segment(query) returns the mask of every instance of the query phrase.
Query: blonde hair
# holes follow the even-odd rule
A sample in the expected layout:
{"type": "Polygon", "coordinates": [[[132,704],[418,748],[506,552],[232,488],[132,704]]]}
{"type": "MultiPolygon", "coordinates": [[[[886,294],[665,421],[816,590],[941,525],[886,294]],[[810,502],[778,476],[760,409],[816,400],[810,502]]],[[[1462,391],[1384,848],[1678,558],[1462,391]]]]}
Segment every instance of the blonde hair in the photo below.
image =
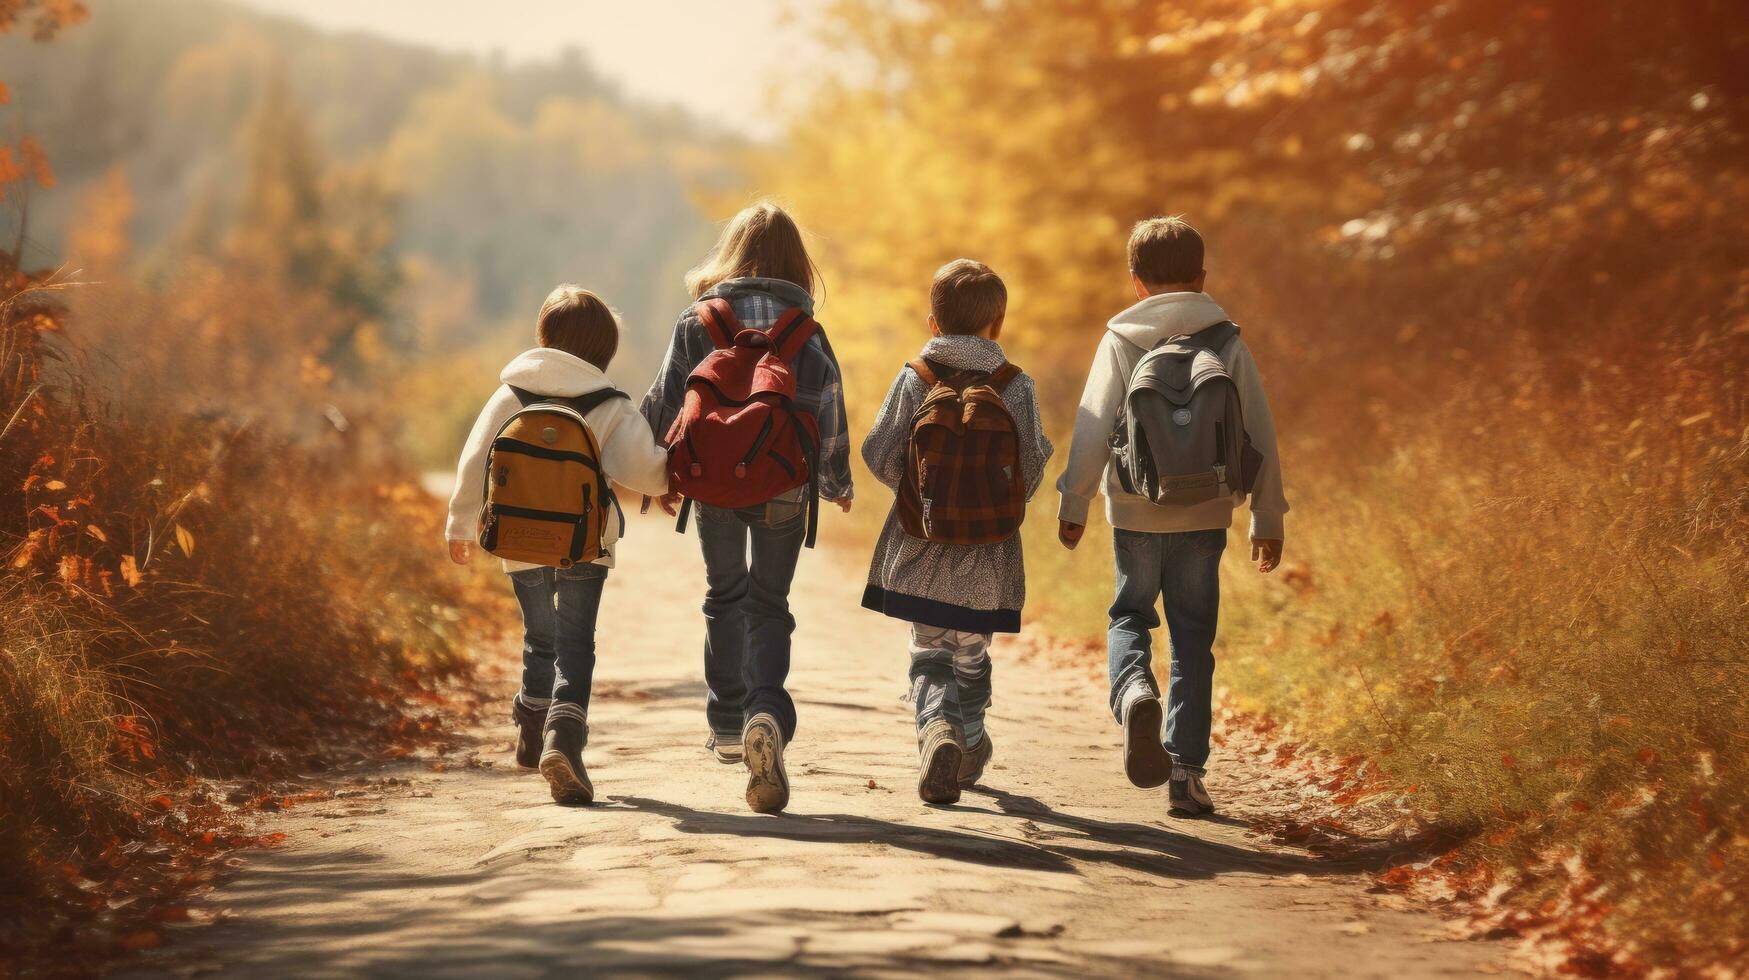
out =
{"type": "Polygon", "coordinates": [[[605,371],[616,354],[619,339],[619,323],[613,311],[593,292],[573,284],[561,284],[548,295],[541,308],[537,322],[537,342],[543,347],[558,349],[574,355],[605,371]]]}
{"type": "Polygon", "coordinates": [[[742,210],[727,223],[711,253],[686,275],[685,283],[690,294],[696,299],[724,281],[746,277],[759,277],[789,281],[813,296],[818,272],[806,250],[799,227],[783,208],[771,201],[760,201],[742,210]]]}

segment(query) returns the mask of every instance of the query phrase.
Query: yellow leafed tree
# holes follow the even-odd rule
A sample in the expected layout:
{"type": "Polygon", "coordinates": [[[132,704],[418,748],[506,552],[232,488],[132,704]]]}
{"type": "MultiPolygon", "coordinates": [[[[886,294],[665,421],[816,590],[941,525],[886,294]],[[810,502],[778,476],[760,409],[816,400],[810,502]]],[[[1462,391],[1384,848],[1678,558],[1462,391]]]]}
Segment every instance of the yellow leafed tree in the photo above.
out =
{"type": "MultiPolygon", "coordinates": [[[[1749,281],[1737,256],[1749,231],[1749,32],[1734,5],[1473,1],[1433,6],[1370,0],[1193,0],[1173,4],[842,0],[827,14],[822,32],[844,70],[824,83],[790,128],[788,144],[754,164],[751,184],[780,194],[815,231],[831,293],[822,317],[846,363],[854,414],[865,422],[901,361],[921,344],[930,272],[960,254],[988,261],[1011,285],[1004,347],[1039,379],[1049,430],[1063,437],[1104,321],[1132,302],[1122,248],[1131,223],[1157,213],[1184,213],[1209,239],[1209,289],[1241,325],[1272,392],[1290,498],[1287,568],[1269,585],[1232,560],[1220,655],[1237,704],[1286,719],[1330,749],[1367,754],[1369,778],[1397,787],[1417,813],[1477,833],[1463,852],[1470,888],[1500,884],[1509,903],[1566,908],[1581,881],[1648,882],[1566,916],[1579,947],[1607,935],[1631,962],[1696,965],[1737,949],[1749,923],[1725,897],[1749,890],[1749,785],[1739,733],[1749,726],[1749,510],[1749,281]],[[1541,856],[1566,847],[1583,858],[1553,870],[1541,856]]],[[[1097,634],[1111,579],[1096,542],[1068,558],[1053,543],[1055,501],[1047,488],[1027,525],[1034,619],[1062,632],[1097,634]]]]}

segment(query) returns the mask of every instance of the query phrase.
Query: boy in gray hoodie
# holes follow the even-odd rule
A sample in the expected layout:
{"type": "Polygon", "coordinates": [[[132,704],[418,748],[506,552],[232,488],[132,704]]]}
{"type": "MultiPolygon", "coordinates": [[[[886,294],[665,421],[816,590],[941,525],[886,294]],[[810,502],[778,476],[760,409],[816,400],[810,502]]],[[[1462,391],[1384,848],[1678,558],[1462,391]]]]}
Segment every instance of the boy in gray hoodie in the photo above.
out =
{"type": "MultiPolygon", "coordinates": [[[[1213,655],[1219,604],[1219,566],[1234,508],[1244,499],[1242,492],[1192,505],[1164,506],[1125,491],[1112,464],[1112,436],[1128,394],[1131,376],[1143,355],[1170,338],[1188,336],[1231,320],[1205,291],[1204,244],[1198,232],[1179,217],[1142,220],[1133,230],[1127,249],[1133,287],[1139,302],[1111,319],[1099,344],[1079,406],[1066,468],[1060,480],[1059,539],[1072,550],[1082,537],[1094,488],[1102,484],[1116,555],[1116,597],[1109,611],[1108,648],[1111,710],[1123,728],[1125,772],[1137,786],[1152,787],[1170,779],[1170,813],[1195,817],[1215,809],[1203,783],[1211,730],[1213,655]],[[1162,740],[1162,709],[1151,665],[1150,631],[1161,624],[1154,607],[1162,598],[1172,657],[1162,740]]],[[[1246,435],[1262,458],[1251,492],[1251,555],[1263,573],[1280,565],[1286,504],[1273,422],[1258,370],[1245,343],[1236,334],[1216,352],[1238,389],[1246,435]]]]}
{"type": "MultiPolygon", "coordinates": [[[[889,514],[874,551],[863,606],[911,623],[910,668],[920,755],[919,796],[927,803],[951,803],[980,778],[994,751],[983,722],[991,694],[990,644],[995,632],[1018,632],[1026,592],[1020,535],[977,546],[930,541],[907,534],[896,505],[889,514]]],[[[931,289],[930,338],[920,354],[925,367],[936,373],[987,376],[1001,369],[1007,360],[997,340],[1004,322],[1007,294],[1003,281],[983,263],[961,258],[940,268],[931,289]]],[[[862,447],[863,457],[876,480],[897,491],[906,474],[905,461],[914,418],[931,387],[909,364],[900,370],[862,447]]],[[[1040,484],[1053,448],[1042,432],[1032,378],[1020,372],[1000,390],[1001,401],[1013,420],[1025,493],[1029,500],[1040,484]]]]}

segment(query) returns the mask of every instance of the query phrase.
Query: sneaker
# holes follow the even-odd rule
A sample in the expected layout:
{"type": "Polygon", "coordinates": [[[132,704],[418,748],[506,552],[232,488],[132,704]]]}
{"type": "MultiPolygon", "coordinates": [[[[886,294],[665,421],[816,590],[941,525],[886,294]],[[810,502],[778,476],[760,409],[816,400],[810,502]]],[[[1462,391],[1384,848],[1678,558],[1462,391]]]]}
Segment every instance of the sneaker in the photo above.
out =
{"type": "Polygon", "coordinates": [[[739,734],[731,735],[720,735],[713,733],[707,739],[705,746],[718,762],[727,765],[741,764],[744,759],[744,747],[739,734]]]}
{"type": "Polygon", "coordinates": [[[544,733],[544,745],[539,761],[539,770],[548,782],[555,802],[568,805],[586,805],[593,801],[593,788],[582,759],[582,754],[587,738],[586,717],[581,710],[570,704],[560,704],[550,713],[544,733]]]}
{"type": "Polygon", "coordinates": [[[1122,717],[1123,721],[1124,767],[1126,775],[1133,785],[1143,788],[1156,787],[1168,781],[1172,773],[1172,761],[1162,742],[1163,711],[1159,699],[1144,688],[1139,687],[1124,701],[1122,717]]]}
{"type": "Polygon", "coordinates": [[[918,733],[920,757],[918,792],[922,802],[934,804],[957,804],[961,794],[958,776],[964,754],[959,734],[947,720],[938,718],[925,724],[918,733]]]}
{"type": "Polygon", "coordinates": [[[744,760],[750,773],[745,797],[752,811],[760,813],[778,813],[786,807],[789,799],[789,786],[783,763],[783,739],[776,719],[768,712],[758,712],[748,719],[743,728],[742,738],[744,760]]]}
{"type": "Polygon", "coordinates": [[[958,785],[962,788],[968,788],[978,783],[982,776],[987,765],[993,756],[993,743],[987,729],[983,737],[976,746],[969,748],[963,753],[957,776],[958,785]]]}
{"type": "Polygon", "coordinates": [[[1195,817],[1215,813],[1215,807],[1206,789],[1201,775],[1181,768],[1175,768],[1170,780],[1169,795],[1169,814],[1178,817],[1195,817]]]}
{"type": "Polygon", "coordinates": [[[515,748],[515,762],[524,769],[533,769],[537,767],[542,753],[543,730],[549,709],[545,706],[537,708],[526,705],[519,693],[512,701],[512,720],[519,727],[515,748]]]}

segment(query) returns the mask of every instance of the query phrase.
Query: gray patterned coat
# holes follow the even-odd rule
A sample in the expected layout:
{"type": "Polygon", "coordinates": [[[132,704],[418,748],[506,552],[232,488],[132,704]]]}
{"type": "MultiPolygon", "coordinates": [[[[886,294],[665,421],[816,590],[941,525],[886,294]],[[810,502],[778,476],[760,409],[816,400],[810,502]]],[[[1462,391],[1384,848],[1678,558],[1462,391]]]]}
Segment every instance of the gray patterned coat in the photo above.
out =
{"type": "MultiPolygon", "coordinates": [[[[890,511],[874,552],[863,606],[893,617],[934,627],[979,633],[1018,632],[1025,595],[1025,576],[1020,535],[994,544],[973,546],[933,543],[906,534],[895,508],[890,511]]],[[[927,393],[926,385],[908,365],[895,380],[862,447],[863,458],[877,480],[893,490],[901,483],[912,420],[927,393]]],[[[1015,420],[1028,500],[1040,484],[1053,447],[1042,431],[1032,379],[1023,372],[1003,391],[1003,400],[1015,420]]],[[[946,336],[930,339],[921,356],[946,367],[992,372],[1006,360],[998,343],[974,336],[946,336]]]]}

